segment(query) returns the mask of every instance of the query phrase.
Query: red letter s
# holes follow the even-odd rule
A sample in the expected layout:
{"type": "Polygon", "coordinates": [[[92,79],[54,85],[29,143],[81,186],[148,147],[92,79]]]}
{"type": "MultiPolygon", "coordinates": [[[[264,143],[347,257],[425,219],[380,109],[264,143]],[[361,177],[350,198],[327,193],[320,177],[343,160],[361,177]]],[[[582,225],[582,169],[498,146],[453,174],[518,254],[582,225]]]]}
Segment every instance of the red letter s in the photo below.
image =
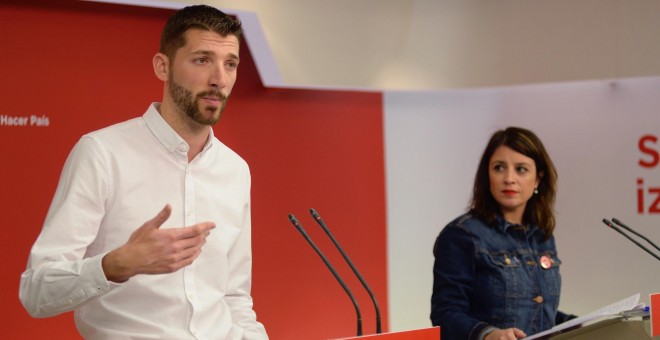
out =
{"type": "Polygon", "coordinates": [[[657,143],[658,139],[655,135],[645,135],[640,138],[638,145],[640,151],[645,154],[649,155],[653,159],[650,161],[646,161],[641,158],[639,160],[639,165],[646,168],[651,168],[657,166],[660,161],[660,154],[654,149],[646,146],[646,142],[650,142],[657,143]]]}

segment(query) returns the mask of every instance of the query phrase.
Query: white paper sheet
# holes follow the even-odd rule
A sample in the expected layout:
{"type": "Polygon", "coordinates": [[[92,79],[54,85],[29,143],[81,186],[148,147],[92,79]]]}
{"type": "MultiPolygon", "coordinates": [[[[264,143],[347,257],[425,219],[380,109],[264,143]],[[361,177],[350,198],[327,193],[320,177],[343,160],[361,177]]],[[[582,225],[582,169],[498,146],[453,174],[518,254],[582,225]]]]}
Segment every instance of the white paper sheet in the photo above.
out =
{"type": "Polygon", "coordinates": [[[576,326],[601,317],[617,315],[623,312],[638,308],[639,304],[640,295],[639,293],[599,309],[586,315],[568,321],[543,332],[540,332],[522,339],[525,340],[530,340],[538,338],[576,326]]]}

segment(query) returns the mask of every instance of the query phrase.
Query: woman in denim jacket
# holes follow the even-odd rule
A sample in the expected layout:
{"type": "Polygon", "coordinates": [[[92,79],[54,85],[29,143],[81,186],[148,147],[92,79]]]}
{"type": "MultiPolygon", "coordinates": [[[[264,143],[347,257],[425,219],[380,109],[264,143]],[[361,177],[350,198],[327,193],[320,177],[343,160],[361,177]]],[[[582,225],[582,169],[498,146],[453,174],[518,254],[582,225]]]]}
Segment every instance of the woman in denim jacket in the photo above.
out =
{"type": "Polygon", "coordinates": [[[483,154],[476,174],[470,211],[446,225],[438,237],[434,247],[434,277],[431,318],[433,325],[441,326],[442,340],[490,339],[517,339],[543,331],[574,317],[558,311],[561,282],[559,267],[561,263],[557,255],[553,233],[555,225],[554,207],[557,173],[542,143],[534,133],[526,129],[511,127],[493,134],[483,154]]]}

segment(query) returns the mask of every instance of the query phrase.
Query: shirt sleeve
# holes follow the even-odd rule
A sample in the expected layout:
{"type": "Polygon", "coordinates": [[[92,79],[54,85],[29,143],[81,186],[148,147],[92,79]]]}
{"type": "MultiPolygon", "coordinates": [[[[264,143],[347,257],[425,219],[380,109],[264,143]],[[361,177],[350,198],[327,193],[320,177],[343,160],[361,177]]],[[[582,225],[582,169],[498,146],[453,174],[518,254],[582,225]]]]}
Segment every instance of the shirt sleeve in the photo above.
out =
{"type": "Polygon", "coordinates": [[[251,228],[250,189],[250,177],[248,173],[246,188],[247,188],[243,216],[244,223],[241,229],[241,233],[237,241],[228,255],[230,268],[227,295],[226,293],[225,299],[231,311],[234,326],[243,330],[243,339],[256,340],[263,340],[268,339],[264,326],[256,320],[256,314],[253,309],[253,302],[251,294],[252,253],[251,246],[251,228]]]}
{"type": "Polygon", "coordinates": [[[475,319],[468,314],[472,302],[470,298],[474,289],[473,284],[475,273],[475,247],[470,235],[466,231],[450,225],[443,230],[436,240],[433,251],[435,259],[433,270],[433,289],[431,305],[431,320],[433,325],[440,326],[442,337],[449,339],[478,339],[482,331],[489,326],[486,322],[475,319]]]}
{"type": "Polygon", "coordinates": [[[95,239],[103,214],[104,206],[104,198],[107,194],[107,174],[99,148],[91,138],[83,137],[74,147],[66,161],[56,191],[41,232],[31,250],[27,268],[22,274],[19,291],[19,298],[30,315],[34,317],[48,317],[72,310],[92,298],[110,290],[115,285],[108,282],[103,272],[101,262],[104,254],[85,258],[87,246],[95,239]]]}

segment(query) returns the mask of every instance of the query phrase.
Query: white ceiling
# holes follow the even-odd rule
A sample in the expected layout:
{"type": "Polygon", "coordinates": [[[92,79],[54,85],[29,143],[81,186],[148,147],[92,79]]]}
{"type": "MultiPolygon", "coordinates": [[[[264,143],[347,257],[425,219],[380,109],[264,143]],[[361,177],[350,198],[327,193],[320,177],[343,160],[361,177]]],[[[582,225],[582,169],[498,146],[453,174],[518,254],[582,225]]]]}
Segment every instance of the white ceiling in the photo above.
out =
{"type": "Polygon", "coordinates": [[[239,1],[219,0],[195,1],[144,0],[126,1],[130,3],[148,3],[169,6],[204,3],[224,9],[254,12],[260,23],[283,83],[289,86],[357,88],[395,90],[415,90],[484,87],[537,83],[653,76],[660,75],[660,1],[640,0],[565,0],[543,1],[508,0],[491,1],[459,0],[243,0],[239,1]]]}

